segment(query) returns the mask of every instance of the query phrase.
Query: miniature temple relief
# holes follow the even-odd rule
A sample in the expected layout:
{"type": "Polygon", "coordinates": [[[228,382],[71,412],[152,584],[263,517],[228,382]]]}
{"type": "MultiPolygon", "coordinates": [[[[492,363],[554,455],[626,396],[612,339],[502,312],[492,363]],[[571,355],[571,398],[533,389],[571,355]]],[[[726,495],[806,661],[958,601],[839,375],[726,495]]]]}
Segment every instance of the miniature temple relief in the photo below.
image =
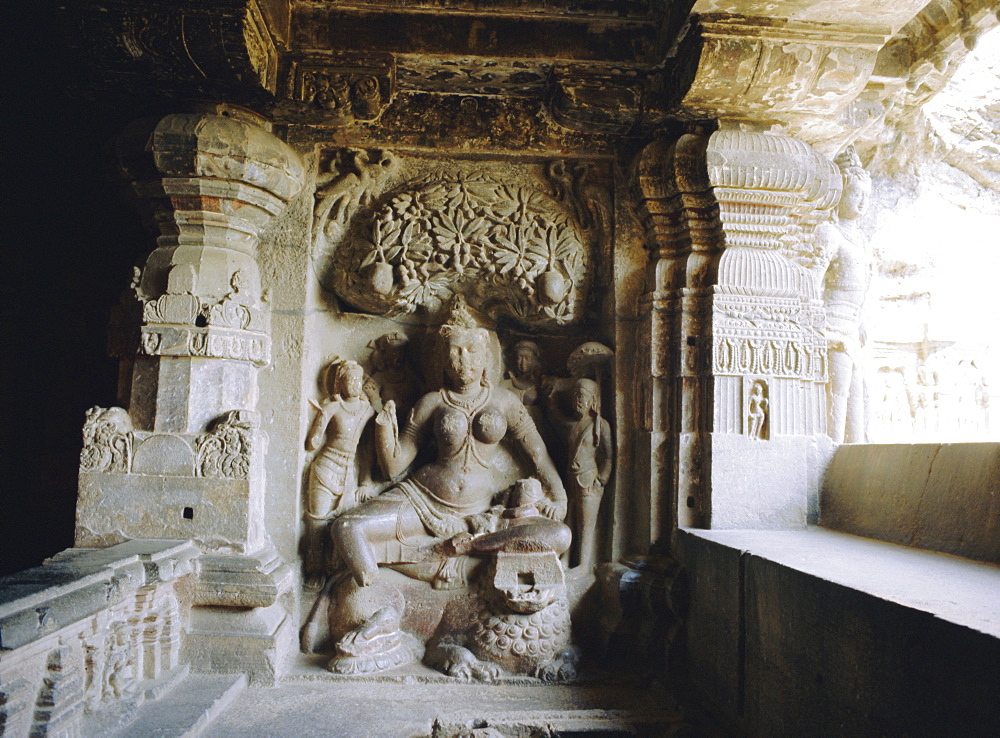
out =
{"type": "Polygon", "coordinates": [[[169,689],[187,676],[190,668],[182,662],[182,636],[188,617],[197,550],[189,541],[155,541],[125,542],[120,549],[69,549],[54,556],[42,567],[31,570],[34,579],[52,584],[21,596],[8,597],[4,617],[4,646],[0,653],[0,732],[5,736],[82,735],[112,735],[133,719],[137,710],[157,693],[169,689]]]}

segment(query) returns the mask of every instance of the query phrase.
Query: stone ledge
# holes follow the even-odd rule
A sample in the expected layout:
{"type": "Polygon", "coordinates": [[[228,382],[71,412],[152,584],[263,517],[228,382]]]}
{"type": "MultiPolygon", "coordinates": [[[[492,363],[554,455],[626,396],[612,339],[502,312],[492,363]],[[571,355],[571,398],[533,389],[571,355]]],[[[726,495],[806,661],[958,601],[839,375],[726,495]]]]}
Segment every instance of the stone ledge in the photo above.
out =
{"type": "Polygon", "coordinates": [[[1000,639],[1000,567],[972,561],[955,556],[916,549],[820,528],[811,528],[804,531],[687,530],[682,534],[704,539],[818,578],[885,600],[1000,639]]]}
{"type": "Polygon", "coordinates": [[[826,473],[820,497],[821,506],[820,521],[824,527],[886,541],[938,551],[992,563],[1000,563],[1000,442],[979,443],[871,444],[849,444],[838,448],[826,473]]]}
{"type": "Polygon", "coordinates": [[[1000,567],[815,528],[802,531],[738,531],[680,530],[677,551],[688,573],[691,606],[685,622],[690,675],[694,692],[715,715],[746,735],[1000,735],[1000,716],[995,705],[995,687],[1000,678],[1000,567]]]}
{"type": "Polygon", "coordinates": [[[55,556],[45,564],[0,579],[0,651],[19,648],[120,602],[143,586],[171,580],[192,571],[191,560],[198,555],[197,549],[188,541],[166,540],[134,540],[104,549],[70,549],[55,556]]]}

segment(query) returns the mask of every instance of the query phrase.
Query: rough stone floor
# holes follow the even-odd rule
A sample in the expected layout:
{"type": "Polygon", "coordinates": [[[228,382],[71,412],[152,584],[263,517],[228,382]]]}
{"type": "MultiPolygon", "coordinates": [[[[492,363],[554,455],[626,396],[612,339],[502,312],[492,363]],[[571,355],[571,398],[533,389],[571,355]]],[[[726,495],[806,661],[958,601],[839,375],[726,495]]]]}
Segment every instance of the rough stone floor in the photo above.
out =
{"type": "Polygon", "coordinates": [[[643,685],[618,679],[595,679],[571,685],[545,685],[534,680],[518,679],[491,685],[462,683],[420,666],[411,666],[371,679],[336,677],[303,658],[277,688],[244,690],[200,735],[213,737],[278,736],[330,736],[411,738],[431,736],[437,721],[439,735],[456,736],[464,729],[479,728],[478,736],[678,736],[701,735],[686,723],[675,699],[660,684],[643,685]],[[482,731],[487,725],[496,732],[482,731]]]}

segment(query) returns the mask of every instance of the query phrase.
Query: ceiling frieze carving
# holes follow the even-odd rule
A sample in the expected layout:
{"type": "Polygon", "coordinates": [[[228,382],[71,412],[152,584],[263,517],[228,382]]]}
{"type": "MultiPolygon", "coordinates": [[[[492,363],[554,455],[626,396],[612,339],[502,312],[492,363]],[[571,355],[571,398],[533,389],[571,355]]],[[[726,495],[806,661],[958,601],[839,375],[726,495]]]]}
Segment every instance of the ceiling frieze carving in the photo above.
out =
{"type": "Polygon", "coordinates": [[[377,125],[408,146],[453,135],[519,149],[536,145],[572,150],[573,135],[647,138],[661,128],[711,117],[757,131],[776,127],[830,155],[854,141],[872,148],[886,126],[896,126],[943,86],[974,39],[998,21],[991,0],[904,0],[876,3],[865,0],[778,0],[774,2],[703,0],[497,0],[486,8],[474,0],[353,0],[349,2],[326,0],[82,0],[61,10],[68,42],[80,49],[89,76],[69,87],[152,107],[195,98],[222,100],[249,107],[281,124],[365,136],[365,127],[377,125]],[[468,115],[492,116],[485,126],[462,122],[468,115]]]}
{"type": "MultiPolygon", "coordinates": [[[[539,2],[501,1],[484,10],[465,0],[441,3],[355,2],[299,2],[292,0],[182,0],[178,3],[86,0],[61,12],[87,61],[90,78],[83,86],[109,96],[144,97],[149,100],[211,98],[246,105],[278,122],[342,130],[378,120],[397,103],[399,93],[429,95],[442,102],[448,96],[537,100],[550,118],[567,131],[619,134],[643,126],[656,128],[675,107],[697,64],[697,39],[689,33],[688,16],[692,0],[663,3],[641,1],[539,2]]],[[[424,121],[412,119],[409,127],[420,130],[424,121]]]]}

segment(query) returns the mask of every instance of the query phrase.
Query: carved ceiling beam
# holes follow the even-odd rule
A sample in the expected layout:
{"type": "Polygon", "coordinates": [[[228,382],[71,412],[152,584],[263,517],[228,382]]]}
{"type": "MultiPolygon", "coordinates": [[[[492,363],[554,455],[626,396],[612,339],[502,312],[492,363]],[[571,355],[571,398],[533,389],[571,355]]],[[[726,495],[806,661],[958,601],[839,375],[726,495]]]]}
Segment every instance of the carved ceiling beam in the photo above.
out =
{"type": "Polygon", "coordinates": [[[798,22],[777,22],[772,19],[715,14],[701,17],[699,24],[703,45],[697,74],[682,104],[691,113],[766,127],[779,124],[799,138],[819,147],[829,139],[834,152],[851,128],[846,112],[864,89],[886,35],[865,28],[798,22]]]}
{"type": "Polygon", "coordinates": [[[153,0],[141,3],[134,0],[85,1],[61,10],[70,44],[78,48],[89,78],[71,86],[104,97],[121,96],[154,109],[166,99],[216,99],[251,107],[281,122],[326,128],[344,128],[379,119],[400,92],[431,94],[440,101],[451,95],[540,100],[557,124],[571,131],[620,134],[659,127],[676,107],[694,72],[699,40],[687,31],[691,0],[663,3],[594,1],[557,7],[502,0],[485,11],[468,2],[398,4],[378,1],[341,3],[288,0],[153,0]]]}
{"type": "Polygon", "coordinates": [[[874,142],[887,125],[895,125],[925,102],[943,86],[977,35],[996,23],[994,3],[984,0],[938,0],[926,5],[922,0],[885,4],[853,2],[830,3],[819,0],[792,0],[767,5],[767,16],[736,15],[740,4],[701,0],[694,7],[703,45],[697,74],[682,103],[685,111],[720,118],[724,128],[735,123],[745,129],[766,130],[776,126],[830,157],[861,136],[874,142]],[[891,108],[903,106],[906,115],[886,115],[891,108]]]}
{"type": "Polygon", "coordinates": [[[99,95],[126,95],[145,94],[190,97],[205,96],[249,102],[268,98],[277,88],[279,55],[287,37],[290,17],[288,0],[150,0],[142,3],[131,0],[83,1],[60,8],[67,46],[79,49],[87,79],[84,86],[99,95]]]}
{"type": "Polygon", "coordinates": [[[865,98],[878,102],[885,112],[878,126],[870,126],[859,134],[856,146],[864,161],[874,159],[872,149],[882,146],[888,137],[882,134],[885,129],[901,131],[923,105],[943,89],[980,36],[1000,23],[1000,10],[992,0],[936,0],[927,6],[886,43],[879,53],[875,67],[863,94],[865,98]]]}
{"type": "Polygon", "coordinates": [[[599,12],[585,14],[525,13],[514,3],[491,4],[488,10],[436,9],[379,4],[295,2],[292,20],[292,48],[304,51],[347,49],[361,52],[418,53],[435,55],[496,56],[531,59],[555,59],[623,63],[654,62],[660,49],[659,24],[661,14],[651,9],[640,16],[626,17],[599,12]]]}

